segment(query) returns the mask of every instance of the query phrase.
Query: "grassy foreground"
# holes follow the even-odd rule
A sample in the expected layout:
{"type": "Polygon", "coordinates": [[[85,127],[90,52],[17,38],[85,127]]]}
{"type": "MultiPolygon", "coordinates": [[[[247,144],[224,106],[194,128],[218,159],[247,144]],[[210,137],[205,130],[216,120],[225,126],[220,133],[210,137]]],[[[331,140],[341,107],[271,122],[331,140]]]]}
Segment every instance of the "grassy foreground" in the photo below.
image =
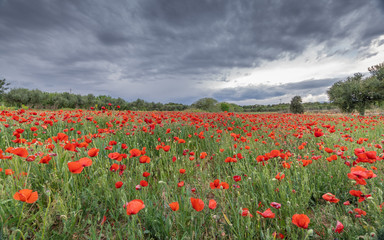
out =
{"type": "Polygon", "coordinates": [[[13,111],[1,111],[0,119],[0,239],[243,239],[384,239],[383,151],[384,135],[383,116],[361,117],[346,115],[239,114],[227,113],[146,112],[114,111],[35,111],[22,109],[13,111]]]}

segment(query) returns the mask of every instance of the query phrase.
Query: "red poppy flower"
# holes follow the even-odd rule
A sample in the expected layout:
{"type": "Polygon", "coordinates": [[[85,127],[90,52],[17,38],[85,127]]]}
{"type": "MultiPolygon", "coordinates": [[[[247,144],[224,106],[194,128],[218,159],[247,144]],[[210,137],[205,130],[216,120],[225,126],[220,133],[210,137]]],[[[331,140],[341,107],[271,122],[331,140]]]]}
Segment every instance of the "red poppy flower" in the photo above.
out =
{"type": "Polygon", "coordinates": [[[27,189],[22,189],[15,193],[13,197],[16,200],[18,200],[23,202],[32,203],[36,202],[38,199],[38,195],[37,191],[33,192],[33,190],[27,189]]]}
{"type": "Polygon", "coordinates": [[[308,216],[304,214],[294,214],[292,218],[292,223],[301,228],[306,229],[307,229],[310,222],[310,220],[308,216]]]}
{"type": "Polygon", "coordinates": [[[148,186],[148,182],[144,180],[141,180],[140,183],[141,186],[144,187],[148,186]]]}
{"type": "Polygon", "coordinates": [[[342,223],[338,221],[337,220],[337,224],[336,227],[334,231],[337,233],[341,233],[343,231],[344,227],[342,223]]]}
{"type": "Polygon", "coordinates": [[[332,153],[334,151],[330,148],[326,148],[328,147],[324,148],[324,150],[328,153],[332,153]]]}
{"type": "Polygon", "coordinates": [[[91,148],[88,152],[88,156],[90,157],[94,157],[98,155],[99,151],[99,149],[95,148],[91,148]]]}
{"type": "Polygon", "coordinates": [[[237,162],[237,158],[227,157],[225,160],[226,163],[231,162],[237,162]]]}
{"type": "Polygon", "coordinates": [[[234,176],[233,177],[234,181],[236,182],[241,181],[241,176],[237,175],[236,175],[234,176]]]}
{"type": "Polygon", "coordinates": [[[139,160],[140,163],[150,163],[151,160],[150,157],[149,157],[145,155],[144,155],[140,157],[139,160]]]}
{"type": "Polygon", "coordinates": [[[285,178],[285,174],[281,174],[281,172],[280,172],[275,176],[275,180],[276,179],[280,181],[285,178]]]}
{"type": "Polygon", "coordinates": [[[12,148],[12,150],[10,150],[10,154],[11,153],[18,156],[25,158],[29,157],[28,156],[28,152],[27,149],[23,148],[12,148]]]}
{"type": "Polygon", "coordinates": [[[76,147],[75,145],[71,143],[67,143],[64,147],[65,150],[70,151],[77,152],[76,147]]]}
{"type": "Polygon", "coordinates": [[[119,189],[120,188],[123,186],[123,182],[119,181],[115,183],[115,188],[119,189]]]}
{"type": "Polygon", "coordinates": [[[323,199],[332,203],[336,203],[340,201],[340,200],[335,197],[336,196],[330,193],[327,193],[322,196],[323,199]]]}
{"type": "Polygon", "coordinates": [[[142,200],[138,199],[135,199],[126,204],[126,209],[127,215],[134,215],[136,214],[145,207],[144,202],[142,200]]]}
{"type": "Polygon", "coordinates": [[[361,191],[357,190],[350,190],[349,193],[353,196],[357,197],[361,197],[362,193],[361,191]]]}
{"type": "Polygon", "coordinates": [[[115,163],[111,165],[110,170],[110,171],[114,172],[118,170],[119,169],[119,165],[115,163]]]}
{"type": "Polygon", "coordinates": [[[253,216],[250,212],[248,208],[242,208],[241,216],[242,215],[243,217],[250,216],[248,217],[253,217],[253,216]]]}
{"type": "Polygon", "coordinates": [[[191,203],[193,208],[197,211],[202,211],[204,208],[204,203],[201,199],[191,198],[190,199],[191,203]]]}
{"type": "Polygon", "coordinates": [[[291,167],[290,163],[291,163],[293,162],[289,162],[289,163],[285,161],[283,161],[282,164],[283,168],[290,169],[291,167]]]}
{"type": "Polygon", "coordinates": [[[270,209],[269,207],[267,210],[263,212],[258,211],[256,212],[265,218],[275,218],[275,215],[270,209]]]}
{"type": "Polygon", "coordinates": [[[324,133],[318,130],[319,131],[315,131],[314,134],[315,137],[320,137],[324,135],[324,133]]]}
{"type": "Polygon", "coordinates": [[[92,164],[92,160],[88,158],[84,157],[86,158],[82,158],[77,161],[68,163],[68,167],[71,173],[77,174],[81,173],[84,168],[84,167],[91,166],[92,164]]]}
{"type": "Polygon", "coordinates": [[[122,161],[123,157],[123,155],[117,152],[113,152],[115,153],[109,153],[108,156],[110,158],[117,161],[122,161]]]}
{"type": "Polygon", "coordinates": [[[12,156],[5,156],[4,157],[3,152],[0,148],[0,159],[12,159],[12,156]]]}
{"type": "Polygon", "coordinates": [[[164,145],[162,149],[166,152],[168,152],[170,150],[170,146],[168,145],[165,146],[164,145]]]}
{"type": "Polygon", "coordinates": [[[173,202],[169,204],[169,205],[173,212],[174,211],[178,211],[179,209],[179,203],[177,202],[173,202]]]}
{"type": "Polygon", "coordinates": [[[211,209],[215,209],[217,207],[217,203],[214,199],[210,199],[209,202],[209,208],[211,209]]]}
{"type": "Polygon", "coordinates": [[[281,204],[276,202],[274,202],[270,203],[271,206],[277,209],[280,209],[281,208],[281,204]]]}
{"type": "Polygon", "coordinates": [[[204,159],[207,155],[207,153],[206,152],[202,152],[200,155],[200,159],[204,159]]]}
{"type": "Polygon", "coordinates": [[[368,179],[373,178],[377,176],[378,175],[374,174],[372,170],[367,170],[367,169],[360,166],[358,166],[351,168],[351,173],[348,173],[348,178],[352,179],[356,181],[356,185],[360,184],[361,185],[366,185],[366,183],[365,179],[368,179]]]}
{"type": "Polygon", "coordinates": [[[354,211],[358,213],[360,215],[364,215],[364,217],[367,213],[364,211],[358,208],[355,208],[354,211]]]}
{"type": "Polygon", "coordinates": [[[53,158],[51,156],[47,155],[45,156],[41,159],[39,163],[49,164],[49,161],[53,158]]]}
{"type": "Polygon", "coordinates": [[[138,149],[132,149],[129,151],[131,155],[130,154],[130,158],[135,157],[137,157],[141,155],[141,151],[138,149]]]}
{"type": "Polygon", "coordinates": [[[210,183],[210,188],[213,189],[218,189],[222,188],[223,189],[227,189],[229,188],[229,184],[225,182],[221,182],[221,184],[219,179],[215,179],[217,180],[213,180],[215,181],[210,183]]]}

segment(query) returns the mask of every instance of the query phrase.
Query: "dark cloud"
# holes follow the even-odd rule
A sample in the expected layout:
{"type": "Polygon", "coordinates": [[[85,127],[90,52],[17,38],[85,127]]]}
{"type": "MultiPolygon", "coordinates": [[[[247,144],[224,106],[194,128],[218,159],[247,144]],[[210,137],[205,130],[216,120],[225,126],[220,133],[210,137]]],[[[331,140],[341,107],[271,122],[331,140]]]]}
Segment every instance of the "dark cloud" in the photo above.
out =
{"type": "Polygon", "coordinates": [[[240,87],[228,88],[217,91],[213,94],[213,97],[221,101],[232,101],[255,100],[263,100],[271,98],[285,97],[289,96],[300,95],[304,97],[309,95],[316,96],[324,94],[327,88],[331,86],[336,82],[342,79],[337,78],[333,78],[335,79],[306,80],[298,82],[276,85],[269,85],[263,84],[255,85],[251,85],[244,87],[240,87]]]}
{"type": "Polygon", "coordinates": [[[118,45],[126,43],[130,41],[130,37],[125,34],[117,31],[116,32],[112,31],[105,31],[97,34],[97,38],[99,39],[102,44],[109,45],[118,45]]]}
{"type": "Polygon", "coordinates": [[[313,89],[315,91],[319,88],[329,87],[335,83],[336,82],[341,80],[343,79],[337,78],[330,78],[332,79],[327,79],[313,80],[315,79],[306,80],[298,82],[284,84],[278,85],[281,87],[288,90],[295,90],[300,91],[309,89],[313,89]]]}
{"type": "Polygon", "coordinates": [[[381,6],[381,8],[384,13],[384,0],[377,0],[379,5],[380,8],[381,6]]]}
{"type": "MultiPolygon", "coordinates": [[[[156,101],[165,101],[178,99],[188,104],[201,97],[220,94],[204,84],[211,82],[230,82],[228,74],[233,69],[253,69],[265,62],[286,58],[293,59],[303,53],[308,47],[323,44],[327,47],[318,55],[330,56],[338,54],[347,54],[351,49],[365,51],[366,46],[374,39],[384,33],[382,25],[384,5],[383,0],[377,0],[368,4],[361,0],[319,1],[296,0],[290,1],[251,0],[237,1],[205,0],[137,0],[127,1],[75,0],[61,1],[33,0],[0,0],[0,66],[2,75],[12,82],[14,87],[29,86],[49,91],[60,91],[71,88],[81,93],[106,94],[127,99],[135,99],[139,97],[156,101]],[[342,50],[334,47],[347,40],[348,45],[342,50]]],[[[257,96],[247,89],[240,88],[232,99],[243,100],[247,98],[258,99],[268,95],[260,91],[257,96]]],[[[269,89],[271,96],[283,95],[289,90],[294,90],[294,86],[288,85],[283,88],[269,89]]],[[[224,89],[221,96],[231,96],[231,90],[224,89]]],[[[303,83],[310,90],[312,81],[304,82],[303,83]]],[[[364,56],[373,56],[373,52],[364,56]]],[[[315,86],[321,82],[314,82],[315,86]]]]}

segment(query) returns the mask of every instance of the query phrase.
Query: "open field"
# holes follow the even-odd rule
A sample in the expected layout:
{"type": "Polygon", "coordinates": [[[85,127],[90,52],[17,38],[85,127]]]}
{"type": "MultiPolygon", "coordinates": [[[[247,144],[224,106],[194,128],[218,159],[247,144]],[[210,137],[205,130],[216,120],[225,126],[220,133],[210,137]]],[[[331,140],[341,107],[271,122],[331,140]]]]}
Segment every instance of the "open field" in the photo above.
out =
{"type": "Polygon", "coordinates": [[[383,151],[384,139],[384,118],[379,116],[360,117],[351,115],[310,114],[306,115],[165,112],[95,111],[76,110],[70,111],[38,111],[22,110],[2,111],[0,115],[0,239],[218,239],[358,239],[384,239],[383,151]]]}

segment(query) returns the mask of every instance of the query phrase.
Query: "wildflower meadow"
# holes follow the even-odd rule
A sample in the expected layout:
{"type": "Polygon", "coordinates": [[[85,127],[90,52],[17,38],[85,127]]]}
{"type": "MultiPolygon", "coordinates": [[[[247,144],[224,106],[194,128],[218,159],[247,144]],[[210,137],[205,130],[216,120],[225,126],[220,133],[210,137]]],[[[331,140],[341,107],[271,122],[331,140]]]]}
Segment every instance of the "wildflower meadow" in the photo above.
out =
{"type": "Polygon", "coordinates": [[[0,239],[384,239],[384,216],[383,173],[384,117],[330,114],[241,114],[226,112],[216,113],[119,111],[110,106],[102,110],[63,110],[53,111],[31,110],[2,110],[0,116],[0,239]]]}

